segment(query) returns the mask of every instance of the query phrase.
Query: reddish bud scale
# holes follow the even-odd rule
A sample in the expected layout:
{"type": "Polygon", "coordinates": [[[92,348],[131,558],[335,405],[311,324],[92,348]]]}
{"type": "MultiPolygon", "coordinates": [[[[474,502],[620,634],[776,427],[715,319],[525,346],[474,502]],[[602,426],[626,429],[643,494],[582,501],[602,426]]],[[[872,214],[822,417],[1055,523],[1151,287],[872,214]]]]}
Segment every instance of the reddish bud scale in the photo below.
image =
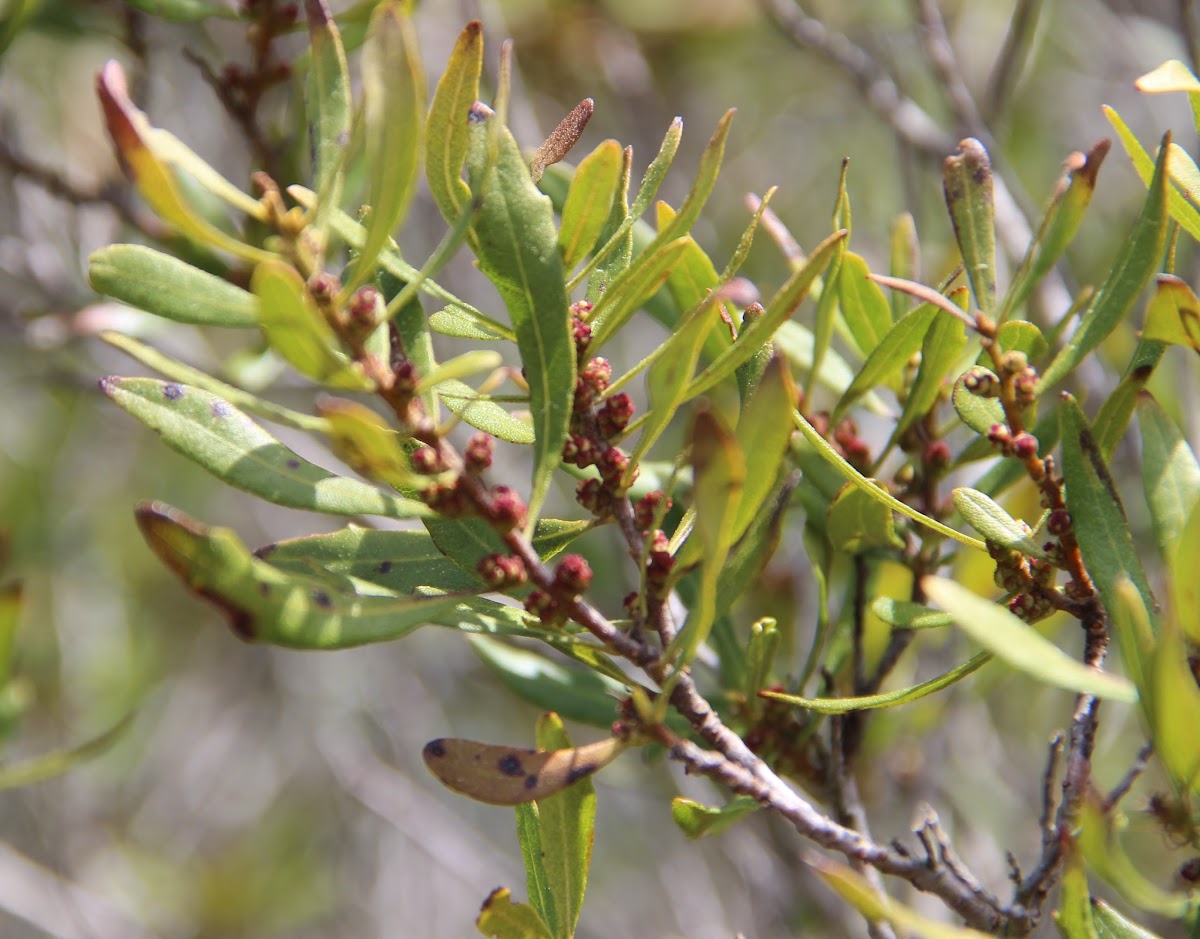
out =
{"type": "Polygon", "coordinates": [[[593,478],[580,481],[576,489],[576,499],[583,507],[593,513],[597,517],[604,517],[611,514],[613,505],[613,496],[610,490],[606,488],[601,480],[593,478]]]}
{"type": "Polygon", "coordinates": [[[490,554],[480,560],[477,566],[477,571],[485,582],[491,589],[500,590],[507,589],[524,583],[526,579],[526,571],[524,563],[520,557],[513,555],[490,554]]]}
{"type": "Polygon", "coordinates": [[[1027,460],[1036,457],[1038,453],[1039,445],[1037,438],[1030,434],[1023,432],[1012,438],[1011,446],[1013,455],[1022,460],[1027,460]]]}
{"type": "Polygon", "coordinates": [[[565,617],[557,600],[548,593],[540,589],[534,589],[525,599],[524,606],[527,611],[538,618],[544,626],[553,628],[560,626],[565,621],[565,617]]]}
{"type": "Polygon", "coordinates": [[[406,360],[396,363],[393,369],[394,373],[393,388],[397,391],[404,393],[411,394],[415,392],[419,379],[419,375],[416,368],[412,362],[406,360]]]}
{"type": "Polygon", "coordinates": [[[456,483],[448,484],[435,484],[424,489],[421,493],[421,498],[431,509],[448,518],[456,518],[465,517],[472,514],[470,504],[466,497],[456,483]]]}
{"type": "Polygon", "coordinates": [[[464,462],[466,470],[474,475],[478,475],[487,470],[492,464],[494,449],[494,440],[489,434],[478,432],[469,439],[464,452],[464,462]]]}
{"type": "Polygon", "coordinates": [[[491,491],[491,505],[489,514],[491,522],[502,532],[524,527],[527,519],[527,506],[516,492],[507,486],[495,486],[491,491]]]}
{"type": "Polygon", "coordinates": [[[554,583],[556,588],[569,598],[573,599],[587,591],[593,576],[591,568],[583,557],[577,554],[572,554],[564,557],[559,563],[555,571],[554,583]]]}
{"type": "Polygon", "coordinates": [[[939,473],[945,471],[951,464],[951,453],[949,445],[943,440],[939,439],[931,442],[926,448],[923,455],[923,463],[931,470],[939,473]]]}
{"type": "Polygon", "coordinates": [[[414,470],[418,473],[426,475],[432,475],[442,472],[445,468],[438,454],[432,447],[422,446],[413,451],[410,457],[410,461],[414,470]]]}
{"type": "Polygon", "coordinates": [[[665,500],[666,504],[666,511],[670,510],[673,501],[661,490],[655,490],[645,495],[634,504],[634,513],[635,523],[639,531],[645,531],[649,530],[654,521],[655,515],[660,504],[665,500]]]}
{"type": "Polygon", "coordinates": [[[338,278],[326,272],[319,272],[310,277],[307,285],[310,295],[319,303],[327,303],[332,301],[342,287],[338,278]]]}
{"type": "Polygon", "coordinates": [[[563,462],[583,468],[584,467],[595,465],[597,456],[597,447],[591,438],[579,433],[573,433],[568,436],[564,442],[563,451],[563,462]]]}
{"type": "Polygon", "coordinates": [[[617,447],[609,447],[601,452],[595,461],[605,485],[616,491],[620,489],[622,479],[629,465],[628,457],[617,447]]]}
{"type": "Polygon", "coordinates": [[[635,409],[632,399],[628,394],[622,392],[614,395],[606,401],[597,414],[597,421],[601,435],[606,439],[610,440],[618,436],[628,425],[634,413],[635,409]]]}
{"type": "Polygon", "coordinates": [[[1064,509],[1056,509],[1049,514],[1046,525],[1048,533],[1056,537],[1060,537],[1071,529],[1072,520],[1069,512],[1064,509]]]}

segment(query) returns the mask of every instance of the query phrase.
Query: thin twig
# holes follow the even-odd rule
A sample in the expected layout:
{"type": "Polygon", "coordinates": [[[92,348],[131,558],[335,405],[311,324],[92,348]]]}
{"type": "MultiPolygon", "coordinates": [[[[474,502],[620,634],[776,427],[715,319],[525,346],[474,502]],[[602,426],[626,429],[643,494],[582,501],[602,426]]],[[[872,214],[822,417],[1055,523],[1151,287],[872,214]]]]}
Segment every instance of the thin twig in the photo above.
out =
{"type": "MultiPolygon", "coordinates": [[[[1017,0],[1004,41],[993,65],[983,97],[983,119],[989,123],[997,121],[1007,105],[1028,51],[1030,42],[1035,32],[1043,0],[1017,0]]],[[[1192,0],[1181,0],[1188,4],[1192,0]]]]}
{"type": "Polygon", "coordinates": [[[926,57],[937,76],[961,131],[981,139],[987,144],[988,131],[983,121],[973,96],[969,90],[950,41],[941,12],[934,0],[913,0],[918,26],[918,34],[922,41],[926,57]]]}
{"type": "Polygon", "coordinates": [[[1145,769],[1154,748],[1152,742],[1147,742],[1139,751],[1132,766],[1126,774],[1110,792],[1106,797],[1103,804],[1103,810],[1106,814],[1116,807],[1132,787],[1135,781],[1145,769]]]}

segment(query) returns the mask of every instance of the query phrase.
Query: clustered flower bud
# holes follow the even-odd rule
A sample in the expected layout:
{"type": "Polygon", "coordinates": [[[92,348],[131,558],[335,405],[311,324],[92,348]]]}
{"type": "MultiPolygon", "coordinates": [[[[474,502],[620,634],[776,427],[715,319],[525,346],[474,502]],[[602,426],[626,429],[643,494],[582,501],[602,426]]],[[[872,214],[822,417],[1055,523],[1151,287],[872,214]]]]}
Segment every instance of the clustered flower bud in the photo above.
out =
{"type": "Polygon", "coordinates": [[[440,515],[449,518],[461,518],[474,514],[470,502],[456,481],[447,483],[434,483],[422,490],[420,496],[423,502],[440,515]]]}
{"type": "Polygon", "coordinates": [[[672,499],[661,490],[656,490],[646,494],[633,505],[635,523],[639,531],[645,532],[649,530],[653,524],[655,515],[660,505],[665,502],[665,511],[669,511],[672,504],[672,499]]]}
{"type": "Polygon", "coordinates": [[[438,453],[434,448],[427,446],[421,446],[412,452],[410,459],[411,464],[415,472],[425,475],[432,475],[443,472],[446,468],[438,453]]]}
{"type": "Polygon", "coordinates": [[[307,286],[310,296],[319,304],[326,304],[331,303],[341,289],[341,283],[337,277],[326,272],[317,272],[309,278],[307,286]]]}
{"type": "Polygon", "coordinates": [[[609,397],[597,412],[597,422],[601,435],[607,440],[612,440],[620,435],[628,425],[633,415],[635,408],[631,397],[623,391],[609,397]]]}
{"type": "Polygon", "coordinates": [[[1013,597],[1009,604],[1009,611],[1024,621],[1032,623],[1044,618],[1053,612],[1053,606],[1047,597],[1041,594],[1022,593],[1013,597]]]}
{"type": "Polygon", "coordinates": [[[650,546],[646,563],[647,573],[647,580],[651,587],[657,590],[664,587],[674,567],[674,558],[669,549],[669,541],[665,533],[661,530],[655,530],[650,546]]]}
{"type": "Polygon", "coordinates": [[[405,360],[393,364],[393,389],[399,392],[410,395],[414,394],[419,380],[418,371],[411,361],[405,360]]]}
{"type": "Polygon", "coordinates": [[[963,385],[971,394],[984,398],[993,398],[999,396],[1001,389],[1001,383],[993,373],[981,367],[976,367],[965,373],[963,377],[963,385]]]}
{"type": "Polygon", "coordinates": [[[466,471],[474,475],[479,475],[488,469],[492,464],[494,449],[494,438],[483,432],[477,432],[469,439],[464,452],[464,462],[466,471]]]}
{"type": "Polygon", "coordinates": [[[476,569],[489,588],[495,590],[507,590],[525,583],[527,578],[527,572],[523,561],[519,556],[511,555],[489,554],[480,560],[476,569]]]}
{"type": "Polygon", "coordinates": [[[987,437],[1004,455],[1011,456],[1024,461],[1035,458],[1038,454],[1040,443],[1036,437],[1024,431],[1014,434],[1003,424],[993,424],[989,430],[987,437]]]}
{"type": "Polygon", "coordinates": [[[571,599],[575,599],[587,591],[592,579],[592,571],[586,560],[581,555],[571,554],[565,556],[559,563],[555,571],[554,586],[556,591],[571,599]]]}
{"type": "Polygon", "coordinates": [[[377,289],[370,285],[364,285],[356,290],[348,302],[346,308],[347,329],[352,337],[362,341],[372,334],[382,320],[385,313],[385,306],[381,295],[377,289]]]}
{"type": "Polygon", "coordinates": [[[575,465],[582,468],[596,464],[598,448],[592,438],[580,433],[572,433],[567,436],[563,448],[563,461],[568,464],[575,465]]]}
{"type": "Polygon", "coordinates": [[[559,602],[549,593],[540,589],[534,589],[529,593],[524,602],[524,607],[526,611],[538,618],[544,626],[551,628],[561,627],[566,620],[566,616],[559,602]]]}
{"type": "Polygon", "coordinates": [[[587,320],[594,306],[588,301],[582,300],[570,305],[570,321],[572,336],[577,352],[577,362],[582,365],[592,338],[592,329],[587,320]]]}
{"type": "Polygon", "coordinates": [[[578,482],[576,489],[576,498],[580,505],[600,519],[612,513],[614,496],[611,490],[606,487],[600,479],[594,478],[589,478],[578,482]]]}
{"type": "Polygon", "coordinates": [[[1046,526],[1048,533],[1056,537],[1060,537],[1070,530],[1072,522],[1070,514],[1066,509],[1057,509],[1050,512],[1046,522],[1046,526]]]}
{"type": "Polygon", "coordinates": [[[612,372],[611,364],[604,358],[598,357],[592,359],[582,367],[576,380],[576,387],[574,397],[574,410],[578,412],[583,411],[592,406],[608,387],[611,380],[612,372]]]}
{"type": "Polygon", "coordinates": [[[507,486],[494,486],[491,491],[491,506],[489,514],[491,521],[501,533],[524,527],[527,519],[527,506],[517,493],[507,486]]]}
{"type": "Polygon", "coordinates": [[[932,441],[926,446],[922,456],[922,460],[928,470],[937,475],[944,473],[950,466],[952,459],[950,448],[945,440],[938,439],[932,441]]]}

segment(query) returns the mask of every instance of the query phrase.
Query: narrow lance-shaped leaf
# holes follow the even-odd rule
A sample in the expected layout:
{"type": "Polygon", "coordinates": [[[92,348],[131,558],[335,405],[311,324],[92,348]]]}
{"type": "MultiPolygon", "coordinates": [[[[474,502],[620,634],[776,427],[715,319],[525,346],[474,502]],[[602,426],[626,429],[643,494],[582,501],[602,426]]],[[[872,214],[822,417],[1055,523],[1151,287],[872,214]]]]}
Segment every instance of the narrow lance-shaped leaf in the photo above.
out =
{"type": "Polygon", "coordinates": [[[1142,439],[1143,486],[1160,549],[1168,559],[1173,556],[1185,524],[1200,499],[1200,465],[1182,432],[1148,392],[1141,392],[1137,405],[1142,439]]]}
{"type": "Polygon", "coordinates": [[[1136,688],[1126,679],[1088,666],[1072,658],[1009,611],[977,595],[953,581],[928,575],[921,582],[925,593],[949,614],[961,629],[1001,660],[1047,684],[1131,704],[1138,699],[1136,688]]]}
{"type": "Polygon", "coordinates": [[[759,808],[759,804],[753,798],[746,796],[737,796],[724,806],[717,808],[702,805],[691,800],[680,797],[673,798],[671,807],[672,819],[686,836],[693,839],[722,833],[739,820],[759,808]]]}
{"type": "Polygon", "coordinates": [[[1159,935],[1133,923],[1103,901],[1093,898],[1092,903],[1093,920],[1097,933],[1098,939],[1162,939],[1159,935]]]}
{"type": "Polygon", "coordinates": [[[496,888],[486,899],[475,924],[479,932],[490,939],[556,939],[536,910],[526,904],[512,902],[510,892],[507,888],[496,888]]]}
{"type": "Polygon", "coordinates": [[[362,54],[363,116],[367,194],[370,210],[367,220],[367,238],[354,263],[354,273],[344,288],[348,292],[371,277],[377,256],[404,215],[413,192],[419,168],[425,120],[426,87],[416,34],[404,3],[392,0],[374,8],[362,54]]]}
{"type": "Polygon", "coordinates": [[[1164,140],[1143,208],[1133,231],[1125,246],[1091,305],[1084,313],[1077,329],[1069,342],[1043,374],[1042,387],[1048,389],[1070,374],[1089,352],[1101,343],[1129,313],[1138,297],[1161,262],[1166,237],[1167,209],[1166,146],[1170,139],[1168,134],[1164,140]]]}
{"type": "Polygon", "coordinates": [[[1082,412],[1074,398],[1065,395],[1061,409],[1063,474],[1066,487],[1066,501],[1074,532],[1087,569],[1108,608],[1116,602],[1113,590],[1121,577],[1128,577],[1138,589],[1147,610],[1154,611],[1157,607],[1129,527],[1123,505],[1111,475],[1082,412]]]}
{"type": "Polygon", "coordinates": [[[445,70],[437,85],[426,123],[425,134],[425,168],[430,191],[444,218],[449,221],[455,219],[471,197],[471,189],[461,177],[468,150],[470,108],[478,97],[483,53],[482,27],[478,21],[470,21],[459,36],[445,70]]]}
{"type": "Polygon", "coordinates": [[[997,320],[1003,324],[1025,301],[1036,286],[1057,261],[1074,238],[1095,190],[1100,168],[1112,142],[1103,138],[1086,154],[1073,152],[1064,163],[1065,174],[1059,179],[1044,214],[1040,229],[1013,277],[1001,305],[997,320]]]}
{"type": "Polygon", "coordinates": [[[1060,894],[1059,907],[1052,915],[1062,939],[1099,939],[1093,918],[1084,859],[1073,841],[1068,840],[1065,846],[1066,858],[1060,894]]]}
{"type": "Polygon", "coordinates": [[[572,179],[562,213],[558,242],[565,270],[571,271],[594,247],[611,214],[614,198],[620,188],[623,162],[623,150],[618,142],[610,139],[604,141],[580,163],[572,179]]]}
{"type": "Polygon", "coordinates": [[[561,460],[562,448],[568,429],[575,384],[575,350],[570,331],[567,293],[550,200],[536,189],[514,139],[505,126],[494,129],[499,150],[494,164],[488,160],[489,124],[496,119],[484,105],[477,105],[472,112],[476,121],[470,140],[469,163],[473,189],[483,194],[483,202],[473,224],[481,270],[494,282],[510,312],[530,392],[530,409],[534,417],[534,463],[528,515],[532,526],[549,487],[551,477],[561,460]]]}
{"type": "Polygon", "coordinates": [[[1194,577],[1187,576],[1187,572],[1200,570],[1200,505],[1193,508],[1181,532],[1173,554],[1167,558],[1170,570],[1176,574],[1171,577],[1171,588],[1172,610],[1176,610],[1185,633],[1193,643],[1200,646],[1200,616],[1182,615],[1182,611],[1195,611],[1200,609],[1200,580],[1194,577]]]}
{"type": "Polygon", "coordinates": [[[1144,94],[1157,94],[1182,92],[1186,93],[1190,103],[1196,127],[1200,131],[1200,82],[1187,65],[1177,59],[1167,61],[1152,71],[1138,78],[1135,82],[1135,87],[1144,94]]]}
{"type": "MultiPolygon", "coordinates": [[[[913,217],[910,213],[905,212],[898,216],[891,229],[890,246],[890,261],[889,272],[892,277],[915,281],[920,279],[920,248],[913,217]]],[[[908,300],[899,292],[893,291],[890,297],[892,311],[891,322],[897,321],[908,311],[908,300]]]]}
{"type": "MultiPolygon", "coordinates": [[[[596,251],[591,262],[584,268],[587,278],[585,297],[593,305],[599,301],[611,283],[627,269],[632,260],[634,236],[634,219],[630,213],[628,201],[632,161],[632,147],[627,147],[623,150],[619,180],[613,196],[610,212],[598,238],[601,248],[596,251]]],[[[574,277],[570,283],[573,288],[575,281],[574,277]]]]}
{"type": "Polygon", "coordinates": [[[311,57],[306,93],[310,140],[314,161],[314,185],[320,197],[316,209],[319,228],[323,228],[329,208],[340,205],[343,183],[345,158],[350,144],[351,116],[351,93],[347,62],[340,34],[325,0],[303,0],[308,26],[311,57]]]}
{"type": "Polygon", "coordinates": [[[161,436],[165,443],[227,483],[279,505],[339,515],[381,515],[396,518],[424,517],[433,514],[423,503],[380,491],[361,482],[335,475],[301,458],[223,399],[191,386],[145,378],[103,378],[99,387],[111,400],[161,436]]]}
{"type": "Polygon", "coordinates": [[[869,268],[864,258],[852,252],[846,252],[842,259],[836,282],[843,319],[861,354],[868,357],[883,342],[892,325],[891,309],[887,298],[880,287],[869,278],[869,268]]]}
{"type": "Polygon", "coordinates": [[[696,415],[690,436],[694,479],[695,528],[688,542],[676,557],[681,568],[699,560],[700,566],[698,597],[678,635],[664,655],[668,660],[678,651],[681,666],[688,664],[708,635],[716,616],[719,577],[734,541],[733,531],[746,480],[745,460],[736,440],[720,418],[709,409],[700,409],[696,415]]]}
{"type": "Polygon", "coordinates": [[[966,522],[987,540],[1006,548],[1016,550],[1035,558],[1046,559],[1047,555],[1041,546],[1033,538],[1029,527],[1013,518],[997,503],[984,493],[967,487],[960,487],[953,490],[952,497],[955,507],[966,522]]]}
{"type": "MultiPolygon", "coordinates": [[[[1170,778],[1176,791],[1200,793],[1200,737],[1193,722],[1185,716],[1200,714],[1200,686],[1189,665],[1189,650],[1178,621],[1195,617],[1195,610],[1173,610],[1160,631],[1150,664],[1151,725],[1154,750],[1170,778]]],[[[1184,572],[1176,572],[1176,576],[1191,576],[1184,572]]]]}
{"type": "Polygon", "coordinates": [[[225,280],[162,252],[140,245],[117,244],[100,249],[89,257],[88,279],[93,288],[122,302],[176,322],[199,325],[241,328],[251,328],[257,325],[255,297],[247,291],[225,280]]]}
{"type": "Polygon", "coordinates": [[[197,243],[215,247],[247,260],[260,261],[274,256],[269,253],[245,244],[222,232],[200,216],[186,201],[169,167],[155,152],[151,144],[152,129],[146,116],[131,101],[124,72],[119,63],[110,60],[97,76],[97,87],[108,131],[125,169],[142,196],[158,216],[197,243]]]}
{"type": "Polygon", "coordinates": [[[556,938],[561,934],[559,918],[554,898],[549,886],[541,842],[541,833],[538,823],[538,807],[536,802],[516,804],[515,809],[517,837],[526,873],[526,883],[530,906],[545,925],[549,933],[556,938]]]}
{"type": "Polygon", "coordinates": [[[773,691],[760,691],[759,696],[823,713],[845,713],[855,711],[903,705],[935,693],[960,681],[993,659],[991,652],[981,652],[961,665],[923,683],[902,689],[872,695],[840,698],[810,698],[773,691]]]}
{"type": "Polygon", "coordinates": [[[996,263],[993,184],[991,164],[985,148],[976,138],[967,138],[960,142],[958,154],[945,159],[943,175],[944,192],[966,272],[976,304],[984,313],[991,315],[995,311],[996,295],[996,263]]]}
{"type": "MultiPolygon", "coordinates": [[[[1113,109],[1103,106],[1104,114],[1116,131],[1123,146],[1129,156],[1139,177],[1145,185],[1149,185],[1154,175],[1156,161],[1144,148],[1130,129],[1113,109]]],[[[1167,204],[1171,217],[1194,238],[1200,240],[1200,212],[1180,193],[1171,187],[1167,187],[1167,204]]]]}
{"type": "MultiPolygon", "coordinates": [[[[558,935],[565,939],[573,937],[583,903],[588,876],[595,830],[596,792],[590,779],[585,776],[576,783],[553,795],[539,798],[536,803],[541,837],[542,860],[559,919],[558,935]]],[[[571,749],[573,745],[558,714],[548,712],[539,719],[536,732],[537,749],[544,751],[562,751],[571,749]]]]}
{"type": "Polygon", "coordinates": [[[936,317],[923,339],[920,364],[915,378],[906,398],[900,418],[892,435],[892,440],[897,440],[914,422],[923,418],[933,410],[941,395],[944,381],[960,359],[967,344],[966,325],[961,319],[947,315],[936,317]]]}
{"type": "Polygon", "coordinates": [[[838,552],[857,554],[877,548],[902,549],[904,542],[896,533],[891,508],[874,498],[873,494],[848,481],[830,503],[826,516],[825,532],[832,548],[838,552]]]}
{"type": "Polygon", "coordinates": [[[769,362],[757,388],[742,411],[734,434],[746,463],[746,477],[731,536],[736,541],[748,530],[774,488],[792,434],[791,411],[797,399],[797,391],[783,357],[776,356],[769,362]]]}
{"type": "Polygon", "coordinates": [[[228,619],[232,631],[242,639],[301,649],[335,649],[399,638],[431,620],[431,616],[457,604],[456,597],[400,597],[364,596],[332,590],[328,580],[284,571],[254,557],[232,530],[206,526],[161,503],[142,503],[135,513],[144,538],[161,561],[196,595],[218,606],[228,619]]]}
{"type": "MultiPolygon", "coordinates": [[[[694,224],[713,189],[719,172],[734,111],[726,112],[701,156],[700,166],[694,184],[675,217],[661,229],[642,255],[651,257],[661,247],[687,234],[694,224]]],[[[636,259],[611,285],[594,309],[592,349],[597,349],[612,335],[620,323],[604,313],[609,292],[620,291],[623,281],[636,275],[641,259],[636,259]]]]}
{"type": "Polygon", "coordinates": [[[423,751],[423,758],[430,771],[448,788],[481,802],[500,805],[511,805],[547,798],[602,768],[618,756],[625,745],[613,737],[575,748],[544,751],[478,743],[466,740],[443,738],[428,742],[423,751]]]}
{"type": "Polygon", "coordinates": [[[737,341],[704,369],[692,382],[687,391],[686,400],[704,393],[725,379],[734,375],[738,367],[755,355],[761,346],[772,338],[781,325],[788,320],[806,296],[813,283],[829,263],[847,233],[843,229],[824,240],[801,267],[793,273],[767,304],[764,313],[743,329],[737,341]]]}

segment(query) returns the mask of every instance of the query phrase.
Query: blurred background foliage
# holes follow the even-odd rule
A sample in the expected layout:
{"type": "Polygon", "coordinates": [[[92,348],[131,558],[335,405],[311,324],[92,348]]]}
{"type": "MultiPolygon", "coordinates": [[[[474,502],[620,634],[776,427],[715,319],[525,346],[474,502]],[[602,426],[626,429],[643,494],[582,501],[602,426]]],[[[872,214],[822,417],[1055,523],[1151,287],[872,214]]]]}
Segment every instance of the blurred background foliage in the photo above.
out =
{"type": "MultiPolygon", "coordinates": [[[[95,379],[138,369],[93,335],[115,322],[202,368],[221,361],[228,347],[190,327],[158,324],[98,300],[85,281],[87,254],[110,241],[137,240],[146,212],[127,190],[103,133],[92,88],[97,68],[111,56],[127,64],[139,105],[233,180],[246,181],[259,164],[196,65],[247,62],[245,27],[234,20],[165,23],[114,0],[4,1],[0,79],[0,524],[7,538],[2,582],[25,584],[10,681],[0,697],[0,763],[12,763],[98,734],[132,711],[134,724],[106,754],[53,781],[0,793],[0,933],[3,937],[437,937],[470,935],[477,905],[497,883],[524,890],[511,814],[443,791],[418,763],[423,743],[444,734],[518,744],[531,733],[534,711],[502,690],[458,636],[426,629],[401,643],[333,654],[303,654],[240,644],[150,556],[131,520],[136,498],[159,497],[213,523],[233,525],[250,545],[335,527],[335,519],[282,510],[220,486],[102,399],[95,379]]],[[[696,236],[720,264],[746,221],[745,194],[780,186],[772,206],[806,247],[828,232],[841,161],[848,156],[856,249],[883,268],[891,219],[911,210],[922,241],[925,280],[934,281],[954,262],[937,161],[906,149],[836,66],[786,40],[755,0],[467,0],[424,4],[417,23],[434,80],[465,20],[483,20],[492,70],[501,38],[515,39],[518,69],[512,121],[518,140],[532,147],[580,97],[597,104],[581,153],[608,135],[635,146],[635,167],[645,167],[673,115],[685,117],[685,144],[662,196],[677,206],[703,144],[726,107],[739,107],[722,179],[696,236]]],[[[669,798],[678,791],[712,802],[709,785],[628,757],[600,776],[600,826],[581,936],[858,936],[862,927],[797,862],[802,845],[784,828],[756,818],[718,838],[688,843],[669,820],[669,798]]],[[[1070,696],[998,670],[874,722],[862,787],[880,842],[904,833],[917,800],[935,803],[971,865],[1001,889],[1007,851],[1031,857],[1047,735],[1069,715],[1070,696]]],[[[1148,144],[1173,125],[1177,141],[1195,152],[1182,100],[1137,97],[1131,81],[1170,56],[1192,61],[1177,17],[1190,3],[1046,1],[1034,41],[995,113],[993,158],[1033,211],[1043,203],[1066,155],[1110,134],[1099,105],[1112,104],[1148,144]]],[[[813,0],[808,12],[868,50],[958,140],[942,87],[928,67],[909,0],[813,0]]],[[[1142,189],[1119,147],[1109,156],[1089,218],[1063,269],[1069,287],[1100,282],[1141,201],[1142,189]]],[[[1013,3],[949,0],[941,5],[969,87],[984,101],[1013,3]]],[[[292,144],[279,154],[280,167],[305,164],[295,84],[285,82],[262,102],[263,125],[292,144]]],[[[1097,779],[1109,787],[1126,771],[1141,741],[1135,722],[1119,723],[1113,710],[1099,744],[1097,779]]],[[[1197,430],[1194,365],[1180,353],[1160,373],[1164,403],[1197,430]]],[[[763,587],[804,608],[803,549],[786,544],[763,587]]],[[[416,258],[440,236],[433,209],[420,201],[400,242],[416,258]]],[[[778,281],[785,264],[763,237],[743,270],[752,280],[778,281]]],[[[1161,834],[1148,828],[1143,861],[1162,867],[1161,834]]],[[[312,442],[279,429],[287,444],[320,462],[312,442]]],[[[273,393],[304,408],[306,398],[284,378],[273,393]]],[[[283,59],[303,54],[302,32],[279,43],[283,59]]],[[[1144,809],[1153,780],[1129,804],[1144,809]]]]}

